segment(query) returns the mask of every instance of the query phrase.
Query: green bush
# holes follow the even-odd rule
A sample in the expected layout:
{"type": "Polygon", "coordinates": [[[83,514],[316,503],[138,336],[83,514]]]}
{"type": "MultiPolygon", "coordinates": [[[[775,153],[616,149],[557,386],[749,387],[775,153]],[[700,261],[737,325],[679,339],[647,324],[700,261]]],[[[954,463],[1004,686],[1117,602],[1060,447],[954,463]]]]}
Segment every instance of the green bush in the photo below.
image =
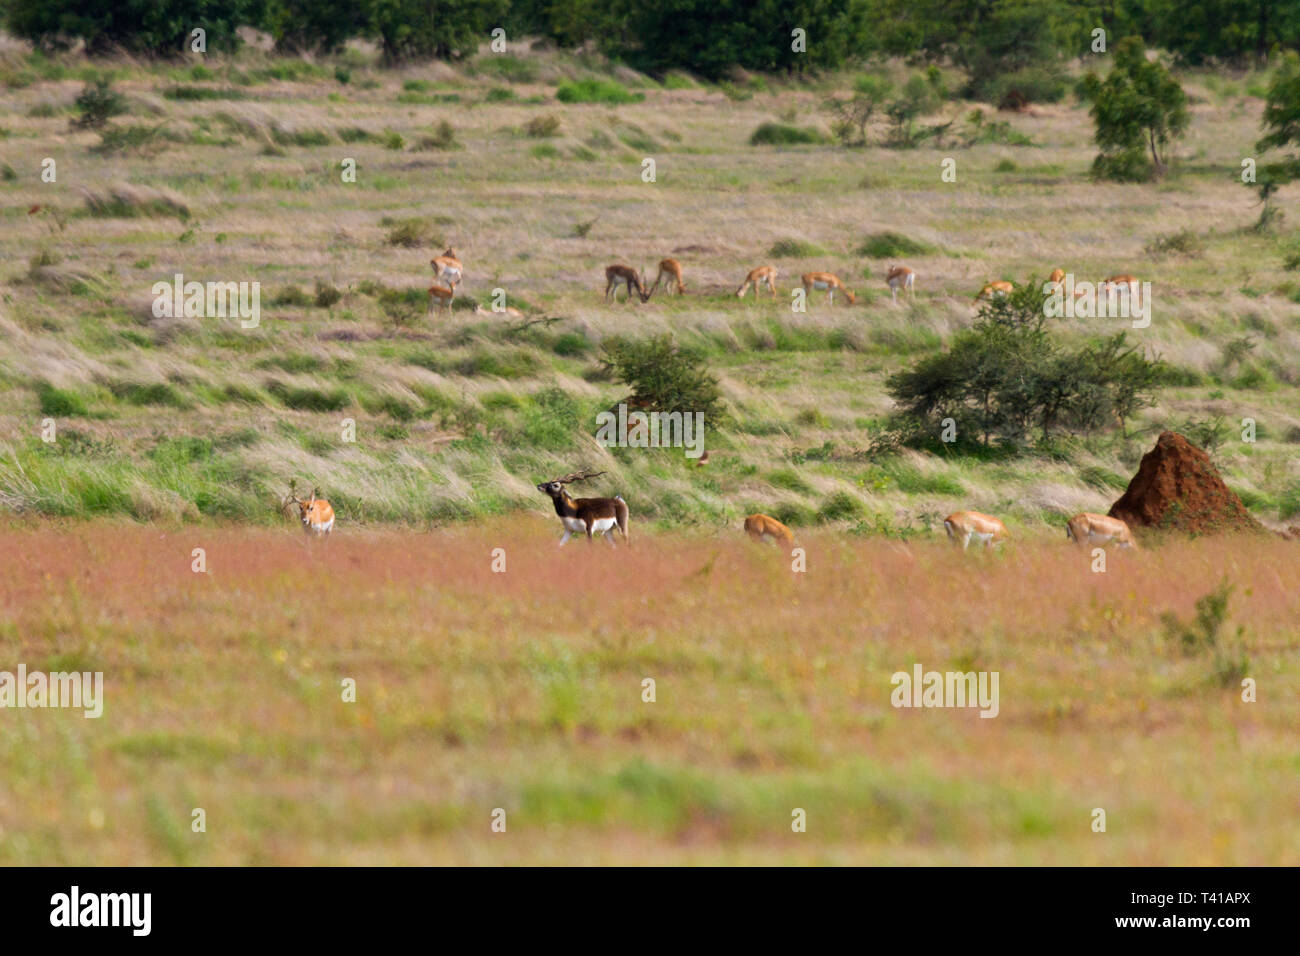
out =
{"type": "Polygon", "coordinates": [[[809,258],[824,255],[826,251],[815,244],[802,240],[791,238],[785,238],[776,241],[769,249],[766,255],[776,258],[809,258]]]}
{"type": "Polygon", "coordinates": [[[630,92],[623,85],[611,80],[592,78],[569,81],[560,84],[556,91],[556,97],[559,101],[567,104],[588,103],[598,103],[608,105],[617,105],[644,101],[644,94],[630,92]]]}
{"type": "Polygon", "coordinates": [[[37,392],[41,414],[56,417],[86,417],[89,413],[84,402],[76,393],[66,390],[56,388],[47,383],[40,383],[37,387],[37,392]]]}
{"type": "Polygon", "coordinates": [[[751,136],[750,145],[784,145],[817,144],[825,142],[825,137],[813,127],[801,127],[771,122],[767,122],[760,125],[751,136]]]}
{"type": "Polygon", "coordinates": [[[102,130],[111,118],[127,113],[126,99],[111,88],[111,79],[104,76],[86,84],[73,103],[78,115],[72,122],[73,128],[95,130],[102,130]]]}
{"type": "Polygon", "coordinates": [[[873,259],[892,259],[910,256],[932,255],[939,251],[935,246],[892,231],[884,231],[867,236],[856,250],[856,254],[873,259]]]}
{"type": "Polygon", "coordinates": [[[606,339],[602,346],[604,365],[622,382],[631,387],[633,396],[644,410],[667,412],[703,412],[710,421],[721,415],[722,408],[718,380],[708,369],[701,351],[678,345],[669,334],[664,334],[639,340],[617,337],[606,339]]]}
{"type": "Polygon", "coordinates": [[[544,138],[556,136],[559,131],[561,123],[559,117],[552,114],[531,118],[524,128],[525,136],[536,138],[544,138]]]}

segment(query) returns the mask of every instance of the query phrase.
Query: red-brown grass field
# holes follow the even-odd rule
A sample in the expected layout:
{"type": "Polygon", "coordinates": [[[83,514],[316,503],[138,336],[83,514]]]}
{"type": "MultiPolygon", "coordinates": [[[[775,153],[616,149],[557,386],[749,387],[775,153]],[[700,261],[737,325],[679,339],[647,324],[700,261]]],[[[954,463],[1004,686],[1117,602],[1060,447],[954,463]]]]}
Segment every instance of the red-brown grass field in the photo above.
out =
{"type": "Polygon", "coordinates": [[[1063,538],[1025,537],[994,553],[955,551],[937,538],[905,543],[824,532],[800,535],[808,570],[793,572],[789,555],[730,534],[646,533],[633,522],[631,550],[577,541],[558,551],[554,522],[533,517],[426,532],[353,529],[313,543],[289,530],[11,521],[0,529],[0,608],[7,667],[104,672],[104,716],[92,720],[73,710],[10,710],[0,722],[0,864],[495,864],[500,863],[1297,864],[1297,728],[1300,724],[1300,568],[1293,543],[1271,537],[1155,541],[1138,553],[1111,552],[1105,573],[1063,538]],[[1001,709],[993,720],[970,709],[895,709],[890,676],[918,664],[938,671],[998,671],[1001,709]],[[1225,619],[1209,646],[1186,652],[1162,614],[1190,622],[1196,600],[1226,580],[1234,585],[1225,619]],[[791,832],[794,809],[806,810],[807,832],[791,832]],[[1255,680],[1257,700],[1243,702],[1242,677],[1255,680]],[[1106,832],[1093,832],[1094,809],[1106,810],[1106,832]],[[206,572],[192,571],[195,548],[205,549],[206,572]],[[355,680],[356,702],[344,702],[343,681],[355,680]],[[505,833],[490,827],[496,809],[505,810],[505,833]],[[655,702],[643,701],[644,679],[655,680],[655,702]],[[206,831],[192,829],[195,808],[205,811],[206,831]],[[495,548],[504,549],[505,571],[493,572],[495,548]]]}

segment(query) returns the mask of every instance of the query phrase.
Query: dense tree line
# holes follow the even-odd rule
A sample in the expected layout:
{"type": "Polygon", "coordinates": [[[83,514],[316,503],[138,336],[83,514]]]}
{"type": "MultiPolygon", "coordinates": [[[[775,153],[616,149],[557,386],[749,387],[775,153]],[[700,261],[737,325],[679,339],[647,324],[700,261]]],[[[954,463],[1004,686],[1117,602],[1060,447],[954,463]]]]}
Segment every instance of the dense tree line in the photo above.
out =
{"type": "Polygon", "coordinates": [[[892,55],[925,60],[949,60],[967,69],[974,93],[1008,95],[1007,82],[1025,87],[1019,95],[1039,99],[1063,86],[1055,70],[1061,61],[1091,53],[1095,28],[1105,29],[1112,41],[1134,34],[1186,64],[1259,62],[1278,50],[1300,49],[1300,0],[655,0],[275,0],[0,0],[7,30],[49,49],[84,40],[92,54],[120,48],[136,53],[177,55],[189,48],[190,31],[203,28],[210,51],[237,47],[236,27],[247,24],[268,31],[284,52],[336,50],[351,37],[377,40],[388,62],[431,57],[455,58],[473,52],[497,26],[511,36],[534,35],[568,48],[591,44],[613,58],[654,74],[680,68],[714,80],[739,67],[763,72],[835,68],[869,56],[892,55]]]}

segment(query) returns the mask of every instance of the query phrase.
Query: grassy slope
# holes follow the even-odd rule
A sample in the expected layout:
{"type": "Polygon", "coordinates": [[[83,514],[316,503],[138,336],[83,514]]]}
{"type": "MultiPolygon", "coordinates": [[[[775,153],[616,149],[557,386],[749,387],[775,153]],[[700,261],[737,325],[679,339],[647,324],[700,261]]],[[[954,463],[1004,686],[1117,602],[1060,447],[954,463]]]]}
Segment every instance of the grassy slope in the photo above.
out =
{"type": "Polygon", "coordinates": [[[187,528],[165,531],[107,522],[0,530],[4,645],[31,669],[104,671],[105,715],[95,721],[70,711],[8,711],[0,726],[0,864],[573,862],[776,862],[1294,865],[1299,859],[1294,797],[1300,568],[1285,540],[1177,541],[1135,555],[1113,554],[1106,574],[1091,573],[1089,553],[1056,543],[1019,543],[996,555],[964,555],[938,543],[851,539],[825,531],[802,536],[809,570],[797,575],[778,551],[691,533],[639,537],[612,562],[601,545],[569,547],[557,562],[551,522],[519,517],[424,533],[366,529],[314,548],[277,529],[187,528]],[[890,675],[919,663],[927,670],[997,670],[1001,712],[992,720],[968,710],[904,710],[890,706],[890,675]],[[1163,635],[1162,612],[1185,619],[1224,575],[1237,585],[1221,637],[1224,665],[1209,650],[1189,656],[1163,635]],[[1240,701],[1240,658],[1258,685],[1258,703],[1240,701]],[[190,573],[194,547],[206,548],[207,574],[190,573]],[[808,811],[807,833],[790,832],[793,808],[808,811]],[[206,810],[207,833],[190,832],[192,808],[206,810]],[[507,833],[488,829],[496,807],[507,810],[507,833]],[[1096,807],[1107,810],[1106,834],[1090,829],[1096,807]],[[357,702],[341,701],[343,679],[356,680],[357,702]],[[505,573],[492,573],[492,548],[505,549],[505,573]],[[643,679],[655,679],[655,703],[642,702],[643,679]]]}
{"type": "Polygon", "coordinates": [[[869,530],[920,528],[955,506],[978,507],[1031,527],[1083,508],[1105,510],[1160,428],[1222,415],[1230,435],[1217,457],[1230,482],[1266,522],[1285,520],[1300,504],[1293,454],[1299,434],[1297,284],[1282,268],[1276,239],[1243,232],[1257,213],[1235,176],[1257,135],[1261,101],[1214,77],[1187,80],[1198,100],[1180,174],[1160,186],[1097,185],[1088,181],[1090,123],[1080,107],[1049,107],[1010,122],[1038,146],[904,151],[749,147],[750,131],[783,112],[817,124],[826,88],[779,88],[736,102],[715,89],[644,87],[645,101],[616,108],[555,103],[555,83],[585,68],[553,55],[524,62],[524,83],[437,66],[394,74],[356,66],[346,87],[321,68],[285,81],[253,54],[198,83],[180,68],[121,66],[119,83],[134,105],[120,125],[162,123],[163,150],[152,155],[91,153],[98,137],[67,128],[80,64],[31,63],[11,49],[5,59],[8,88],[0,157],[18,176],[0,183],[4,293],[0,306],[0,496],[10,507],[53,514],[124,513],[140,518],[226,517],[268,522],[290,475],[323,488],[343,521],[425,522],[543,507],[532,483],[580,464],[605,468],[642,521],[723,524],[756,507],[805,524],[822,516],[869,530]],[[889,407],[882,379],[971,320],[970,295],[988,278],[1042,275],[1058,264],[1088,279],[1127,270],[1154,281],[1155,322],[1137,337],[1203,382],[1166,391],[1130,441],[1106,435],[1065,461],[1027,459],[998,465],[915,456],[872,462],[854,454],[889,407]],[[713,439],[713,466],[696,471],[677,452],[606,452],[591,441],[595,413],[626,392],[600,376],[596,357],[601,336],[664,330],[708,347],[736,421],[713,439]],[[395,328],[368,282],[419,293],[442,243],[452,242],[469,269],[463,290],[485,301],[493,288],[564,321],[511,333],[507,322],[463,312],[395,328]],[[250,333],[218,320],[150,321],[150,286],[180,270],[191,280],[262,281],[263,325],[250,333]],[[690,296],[607,308],[600,297],[604,264],[620,259],[641,267],[674,252],[686,265],[690,296]],[[881,279],[888,264],[855,254],[863,236],[890,229],[933,244],[940,253],[906,259],[920,274],[916,307],[892,309],[881,279]],[[82,189],[99,192],[116,180],[176,190],[195,209],[193,219],[85,216],[82,189]],[[737,301],[728,294],[781,238],[810,241],[822,254],[780,261],[783,297],[775,304],[737,301]],[[858,304],[791,314],[783,292],[806,269],[833,269],[859,292],[858,304]],[[1205,238],[1203,256],[1149,257],[1146,244],[1184,227],[1205,238]],[[333,308],[271,304],[287,286],[311,292],[320,281],[345,291],[333,308]],[[419,248],[388,245],[386,219],[422,218],[431,232],[419,248]],[[172,85],[239,90],[241,100],[176,101],[159,95],[172,85]],[[1258,344],[1243,366],[1220,370],[1224,343],[1248,333],[1258,344]],[[453,125],[461,149],[416,149],[440,120],[453,125]],[[530,118],[558,115],[561,135],[540,140],[521,133],[530,118]],[[40,248],[62,260],[34,281],[25,263],[40,248]],[[1257,419],[1262,439],[1253,446],[1236,440],[1243,415],[1257,419]],[[63,428],[55,447],[35,437],[47,413],[63,428]],[[66,229],[25,211],[37,201],[62,212],[66,229]],[[554,385],[570,398],[543,408],[532,396],[554,385]],[[39,160],[58,159],[58,183],[39,182],[39,160]],[[940,182],[940,159],[957,158],[957,183],[940,182]],[[358,183],[340,182],[342,158],[358,160],[358,183]],[[640,181],[642,157],[656,158],[658,182],[640,181]],[[342,418],[358,421],[356,444],[341,442],[342,418]],[[392,130],[403,138],[400,151],[377,141],[392,130]],[[491,91],[509,87],[515,100],[490,103],[491,91]],[[574,238],[574,224],[595,219],[587,238],[574,238]],[[358,127],[376,141],[343,142],[358,127]]]}

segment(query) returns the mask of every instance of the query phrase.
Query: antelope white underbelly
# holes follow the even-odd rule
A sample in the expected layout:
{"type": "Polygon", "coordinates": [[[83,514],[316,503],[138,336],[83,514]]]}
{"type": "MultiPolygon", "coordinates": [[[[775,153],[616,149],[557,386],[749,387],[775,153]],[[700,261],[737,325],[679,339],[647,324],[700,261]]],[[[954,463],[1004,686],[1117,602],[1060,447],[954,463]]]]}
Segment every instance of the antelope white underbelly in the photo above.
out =
{"type": "Polygon", "coordinates": [[[811,284],[813,289],[820,290],[824,290],[831,287],[829,283],[819,280],[814,280],[811,284]]]}
{"type": "MultiPolygon", "coordinates": [[[[611,530],[616,524],[615,517],[595,519],[592,524],[592,534],[599,534],[611,530]]],[[[581,519],[567,517],[562,519],[565,530],[576,533],[586,533],[586,525],[581,519]]]]}

